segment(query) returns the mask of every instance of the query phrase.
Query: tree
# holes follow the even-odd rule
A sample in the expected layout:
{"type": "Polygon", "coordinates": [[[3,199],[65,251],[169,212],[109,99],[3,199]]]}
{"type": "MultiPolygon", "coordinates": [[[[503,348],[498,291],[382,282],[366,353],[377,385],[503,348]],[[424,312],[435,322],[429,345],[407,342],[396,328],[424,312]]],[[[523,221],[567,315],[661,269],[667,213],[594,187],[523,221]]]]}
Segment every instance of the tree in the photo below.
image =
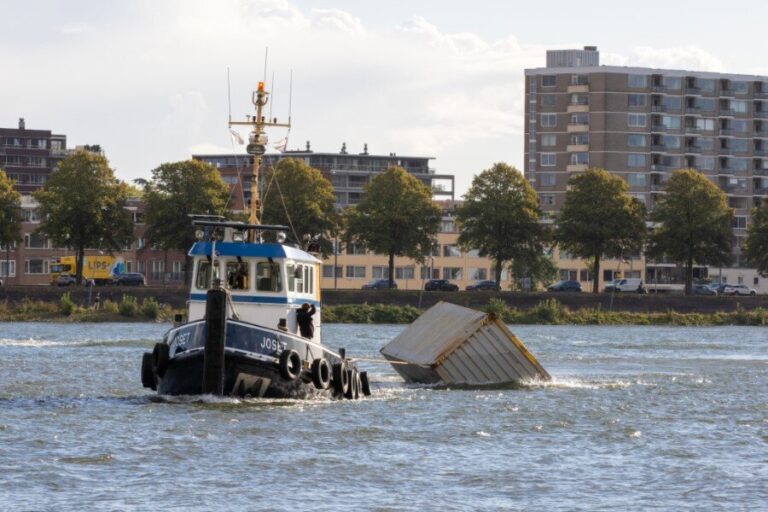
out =
{"type": "Polygon", "coordinates": [[[81,284],[85,248],[96,248],[110,252],[119,251],[133,240],[133,226],[131,214],[126,209],[128,186],[117,179],[104,156],[85,151],[76,151],[63,159],[42,188],[33,194],[38,203],[41,222],[38,231],[47,236],[57,245],[72,247],[76,253],[76,283],[81,284]]]}
{"type": "Polygon", "coordinates": [[[753,210],[751,223],[748,228],[748,234],[745,246],[745,253],[751,264],[755,266],[762,276],[768,276],[768,202],[764,202],[761,206],[753,210]]]}
{"type": "Polygon", "coordinates": [[[523,291],[536,290],[539,284],[546,284],[551,282],[557,277],[558,269],[551,257],[543,253],[539,253],[536,258],[522,258],[514,259],[509,267],[512,274],[512,283],[513,289],[523,291]]]}
{"type": "Polygon", "coordinates": [[[142,183],[144,187],[144,200],[146,209],[144,219],[147,226],[146,236],[152,245],[165,251],[167,261],[167,250],[187,251],[195,241],[195,229],[189,216],[191,214],[225,215],[229,197],[229,188],[222,180],[219,172],[213,165],[195,160],[188,160],[162,164],[151,172],[152,180],[142,183]]]}
{"type": "Polygon", "coordinates": [[[347,237],[352,241],[361,243],[370,250],[388,255],[389,281],[390,288],[394,286],[394,256],[407,256],[418,262],[423,262],[426,254],[432,246],[438,229],[441,217],[440,208],[433,203],[429,187],[400,167],[390,167],[387,171],[373,178],[366,188],[363,200],[358,204],[348,209],[346,213],[347,227],[347,237]]]}
{"type": "Polygon", "coordinates": [[[529,266],[543,255],[545,234],[545,228],[540,222],[540,214],[538,197],[535,191],[519,171],[504,163],[496,163],[489,169],[483,171],[473,179],[471,187],[464,197],[464,202],[457,208],[456,215],[460,229],[459,244],[464,250],[477,249],[480,256],[488,256],[494,260],[496,285],[500,283],[502,269],[507,262],[520,259],[519,268],[529,266]]]}
{"type": "Polygon", "coordinates": [[[267,184],[264,196],[262,218],[264,224],[279,224],[289,226],[291,231],[287,236],[305,249],[315,241],[319,242],[320,250],[324,257],[332,253],[331,237],[337,231],[339,220],[334,208],[335,196],[333,186],[317,169],[310,167],[301,160],[288,158],[282,160],[266,174],[265,179],[267,184]]]}
{"type": "Polygon", "coordinates": [[[4,171],[0,168],[0,248],[5,247],[6,251],[5,276],[10,277],[10,266],[8,255],[11,244],[21,241],[21,195],[13,189],[13,182],[9,179],[4,171]]]}
{"type": "Polygon", "coordinates": [[[733,239],[732,228],[733,210],[728,207],[726,195],[715,185],[701,173],[693,169],[676,170],[667,182],[665,195],[661,197],[651,215],[651,220],[658,225],[651,234],[648,255],[658,258],[665,255],[685,266],[685,294],[691,294],[694,262],[704,265],[722,266],[730,263],[733,239]]]}
{"type": "Polygon", "coordinates": [[[627,252],[641,249],[645,236],[645,207],[641,202],[628,195],[628,185],[624,180],[602,169],[593,168],[570,178],[563,208],[556,220],[557,224],[555,237],[559,247],[583,259],[592,260],[593,293],[599,292],[600,261],[602,257],[615,258],[620,257],[627,252]]]}

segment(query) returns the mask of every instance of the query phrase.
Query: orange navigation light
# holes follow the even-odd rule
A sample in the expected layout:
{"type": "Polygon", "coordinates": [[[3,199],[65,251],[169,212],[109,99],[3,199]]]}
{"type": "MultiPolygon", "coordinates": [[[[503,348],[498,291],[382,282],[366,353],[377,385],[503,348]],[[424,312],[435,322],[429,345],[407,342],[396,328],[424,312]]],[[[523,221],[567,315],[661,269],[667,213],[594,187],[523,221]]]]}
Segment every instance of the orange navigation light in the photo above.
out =
{"type": "Polygon", "coordinates": [[[258,92],[264,92],[264,82],[260,81],[259,83],[258,81],[258,87],[257,85],[258,92]]]}

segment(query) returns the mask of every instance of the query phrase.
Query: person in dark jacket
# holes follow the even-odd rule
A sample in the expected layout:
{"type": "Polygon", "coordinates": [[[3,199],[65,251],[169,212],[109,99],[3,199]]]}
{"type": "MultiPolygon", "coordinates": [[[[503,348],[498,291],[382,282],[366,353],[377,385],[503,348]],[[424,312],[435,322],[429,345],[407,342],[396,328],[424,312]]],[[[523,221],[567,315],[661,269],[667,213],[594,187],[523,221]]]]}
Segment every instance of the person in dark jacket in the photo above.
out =
{"type": "Polygon", "coordinates": [[[307,303],[304,303],[296,313],[297,324],[298,324],[301,336],[309,339],[313,338],[314,332],[314,328],[312,316],[314,315],[316,311],[315,306],[307,303]]]}

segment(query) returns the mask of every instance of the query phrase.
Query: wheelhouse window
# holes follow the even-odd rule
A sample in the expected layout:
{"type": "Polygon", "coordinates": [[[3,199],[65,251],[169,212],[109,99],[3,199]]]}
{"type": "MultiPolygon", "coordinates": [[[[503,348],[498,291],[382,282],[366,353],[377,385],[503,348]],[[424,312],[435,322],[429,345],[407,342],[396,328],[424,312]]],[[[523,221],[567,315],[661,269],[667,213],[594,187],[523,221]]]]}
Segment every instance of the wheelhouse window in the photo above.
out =
{"type": "Polygon", "coordinates": [[[286,267],[288,278],[288,288],[291,292],[311,294],[314,288],[314,268],[312,265],[300,264],[294,264],[288,263],[286,267]]]}
{"type": "Polygon", "coordinates": [[[272,262],[258,262],[256,266],[256,287],[258,291],[277,292],[282,291],[282,282],[280,268],[279,264],[272,262]]]}
{"type": "Polygon", "coordinates": [[[237,290],[245,290],[249,289],[249,264],[243,261],[230,261],[226,263],[226,274],[227,284],[230,289],[237,290]]]}
{"type": "Polygon", "coordinates": [[[198,264],[196,277],[195,284],[196,288],[201,289],[207,289],[210,287],[211,279],[211,264],[207,261],[200,261],[198,264]]]}

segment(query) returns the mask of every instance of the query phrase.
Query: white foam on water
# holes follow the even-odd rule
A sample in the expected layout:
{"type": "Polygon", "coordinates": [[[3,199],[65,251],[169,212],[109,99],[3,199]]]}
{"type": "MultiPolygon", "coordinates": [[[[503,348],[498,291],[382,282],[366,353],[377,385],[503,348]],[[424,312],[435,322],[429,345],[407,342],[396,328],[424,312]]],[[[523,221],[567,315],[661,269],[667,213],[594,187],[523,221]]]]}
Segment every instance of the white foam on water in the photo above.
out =
{"type": "Polygon", "coordinates": [[[554,378],[548,381],[540,380],[525,380],[520,382],[520,385],[527,388],[545,388],[568,389],[604,389],[625,388],[638,383],[635,383],[623,380],[586,380],[574,378],[554,378]]]}

